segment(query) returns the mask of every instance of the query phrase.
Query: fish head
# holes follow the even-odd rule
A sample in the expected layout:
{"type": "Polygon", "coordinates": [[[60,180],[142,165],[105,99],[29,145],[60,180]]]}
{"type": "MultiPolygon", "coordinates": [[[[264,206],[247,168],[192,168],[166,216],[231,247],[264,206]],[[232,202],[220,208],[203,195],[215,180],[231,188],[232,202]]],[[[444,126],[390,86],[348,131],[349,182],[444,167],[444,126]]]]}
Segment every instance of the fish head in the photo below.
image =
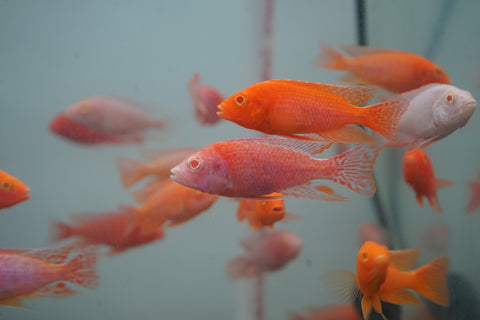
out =
{"type": "Polygon", "coordinates": [[[224,100],[218,105],[218,110],[217,115],[222,118],[233,122],[250,129],[257,129],[265,122],[267,115],[265,103],[261,100],[261,95],[257,94],[252,86],[234,94],[224,100]]]}
{"type": "Polygon", "coordinates": [[[272,200],[256,200],[255,204],[255,208],[254,210],[258,221],[263,225],[271,225],[276,222],[283,219],[285,216],[286,211],[285,210],[284,199],[274,199],[272,200]]]}
{"type": "Polygon", "coordinates": [[[12,206],[18,203],[26,200],[30,198],[30,188],[19,179],[5,172],[0,171],[0,208],[4,208],[12,206]]]}
{"type": "Polygon", "coordinates": [[[229,190],[232,186],[228,172],[228,166],[226,162],[215,149],[213,144],[186,158],[171,170],[171,179],[185,186],[204,192],[214,194],[222,194],[225,190],[229,190]]]}
{"type": "Polygon", "coordinates": [[[83,100],[67,108],[64,112],[66,116],[72,120],[77,123],[85,126],[92,129],[100,127],[105,117],[102,107],[98,107],[98,103],[102,102],[101,98],[96,100],[92,98],[83,100]]]}
{"type": "Polygon", "coordinates": [[[359,287],[364,294],[374,294],[385,280],[390,260],[390,253],[387,247],[376,243],[372,241],[368,241],[363,244],[358,253],[356,267],[357,271],[357,281],[359,287]]]}
{"type": "Polygon", "coordinates": [[[464,126],[468,121],[475,111],[477,107],[476,101],[468,91],[462,90],[450,85],[442,85],[442,94],[439,93],[433,104],[433,118],[434,124],[440,135],[443,137],[451,133],[457,129],[464,126]]]}

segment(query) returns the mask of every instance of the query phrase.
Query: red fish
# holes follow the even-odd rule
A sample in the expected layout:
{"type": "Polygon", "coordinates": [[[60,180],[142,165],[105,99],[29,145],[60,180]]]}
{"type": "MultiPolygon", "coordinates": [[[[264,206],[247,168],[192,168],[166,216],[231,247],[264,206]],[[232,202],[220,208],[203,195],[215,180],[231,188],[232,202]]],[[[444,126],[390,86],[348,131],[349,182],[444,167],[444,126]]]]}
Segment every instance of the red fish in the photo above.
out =
{"type": "Polygon", "coordinates": [[[447,180],[439,179],[435,177],[432,163],[427,153],[422,149],[415,149],[405,153],[403,157],[403,168],[404,178],[407,184],[408,184],[415,190],[417,202],[421,205],[423,205],[423,196],[426,196],[434,212],[442,213],[442,209],[438,200],[437,191],[440,188],[448,186],[453,184],[453,182],[447,180]]]}
{"type": "Polygon", "coordinates": [[[198,123],[202,125],[212,125],[218,122],[221,118],[218,117],[217,112],[217,107],[224,99],[224,97],[219,91],[212,87],[204,84],[200,82],[200,77],[198,73],[194,73],[188,84],[188,90],[191,97],[193,101],[195,108],[195,112],[196,118],[198,123]]]}
{"type": "Polygon", "coordinates": [[[480,173],[477,178],[477,180],[473,180],[469,181],[469,185],[471,192],[471,197],[468,204],[466,208],[466,213],[472,213],[479,205],[480,207],[480,183],[479,178],[480,180],[480,173]]]}
{"type": "MultiPolygon", "coordinates": [[[[238,221],[242,221],[246,219],[251,227],[257,230],[263,227],[273,228],[274,223],[280,221],[300,219],[300,217],[285,211],[284,199],[262,200],[255,200],[241,199],[237,211],[237,217],[238,221]]],[[[278,193],[273,193],[269,196],[276,197],[282,197],[282,195],[278,193]]]]}
{"type": "Polygon", "coordinates": [[[279,192],[286,196],[304,197],[332,201],[342,201],[346,198],[334,193],[332,189],[324,186],[314,186],[310,181],[316,179],[328,179],[346,186],[362,195],[371,196],[376,192],[371,172],[379,151],[375,145],[359,146],[330,159],[316,159],[311,156],[330,146],[329,142],[322,143],[284,138],[246,138],[215,143],[201,150],[188,158],[172,169],[171,179],[187,186],[205,192],[231,197],[255,199],[261,199],[273,192],[279,192]]]}
{"type": "MultiPolygon", "coordinates": [[[[342,46],[342,49],[352,56],[352,58],[346,57],[332,48],[325,44],[319,43],[322,51],[314,64],[319,67],[328,69],[345,70],[362,80],[352,79],[357,83],[377,85],[391,92],[400,93],[418,88],[424,85],[432,83],[437,83],[450,84],[450,78],[444,70],[427,59],[421,56],[411,53],[398,50],[356,46],[354,45],[342,46]]],[[[351,79],[355,77],[346,77],[351,79]]]]}
{"type": "Polygon", "coordinates": [[[352,304],[345,304],[341,305],[336,305],[319,308],[310,309],[309,316],[304,316],[297,314],[293,314],[289,316],[289,320],[362,320],[361,316],[352,304]]]}
{"type": "Polygon", "coordinates": [[[4,305],[21,306],[21,301],[25,299],[44,297],[54,298],[75,295],[76,291],[68,287],[65,281],[80,285],[84,287],[93,289],[97,287],[98,277],[95,270],[96,259],[96,251],[94,247],[89,247],[85,249],[68,262],[63,262],[67,257],[74,246],[64,246],[64,247],[48,249],[0,249],[0,277],[1,281],[0,292],[0,304],[4,305]]]}
{"type": "Polygon", "coordinates": [[[229,262],[227,268],[227,277],[231,280],[236,280],[242,278],[254,277],[266,272],[271,272],[279,270],[285,267],[288,262],[297,257],[302,248],[302,242],[300,237],[292,232],[283,230],[279,231],[257,233],[253,236],[247,239],[242,239],[241,244],[247,254],[237,257],[229,262]]]}
{"type": "Polygon", "coordinates": [[[144,245],[163,238],[164,236],[164,231],[158,228],[148,233],[141,233],[142,228],[141,224],[132,225],[132,215],[128,213],[105,212],[107,213],[84,213],[76,214],[71,216],[75,224],[71,225],[58,221],[53,221],[53,239],[57,241],[67,239],[73,237],[80,237],[81,244],[90,245],[106,245],[112,248],[109,254],[115,254],[123,252],[128,249],[144,245]]]}
{"type": "Polygon", "coordinates": [[[225,99],[219,106],[218,116],[247,128],[257,130],[264,133],[287,136],[302,139],[313,139],[299,134],[316,134],[323,138],[331,141],[349,143],[371,143],[375,140],[357,125],[363,125],[370,128],[390,140],[396,140],[398,136],[398,122],[408,106],[408,101],[402,100],[385,102],[367,107],[356,107],[369,101],[376,93],[375,89],[363,87],[357,87],[308,82],[293,80],[270,80],[255,84],[225,99]]]}
{"type": "Polygon", "coordinates": [[[196,148],[170,148],[172,149],[148,150],[143,150],[142,153],[143,157],[150,161],[146,162],[142,162],[123,157],[117,157],[116,162],[122,184],[126,188],[128,188],[147,176],[152,176],[157,179],[161,180],[165,180],[169,178],[171,169],[189,155],[199,150],[196,148]]]}
{"type": "Polygon", "coordinates": [[[327,285],[333,290],[344,293],[344,296],[355,297],[359,290],[363,295],[362,302],[363,319],[368,319],[372,308],[384,318],[380,300],[395,304],[417,305],[422,304],[410,290],[415,291],[424,297],[443,306],[449,306],[449,299],[446,281],[449,265],[449,260],[447,256],[440,257],[423,266],[411,271],[407,271],[415,265],[420,254],[420,250],[412,249],[407,249],[393,251],[384,246],[368,241],[361,247],[357,257],[356,269],[357,273],[355,274],[347,270],[339,270],[327,272],[323,277],[327,285]]]}
{"type": "Polygon", "coordinates": [[[29,199],[30,197],[30,188],[17,178],[5,172],[0,170],[0,210],[14,205],[29,199]]]}

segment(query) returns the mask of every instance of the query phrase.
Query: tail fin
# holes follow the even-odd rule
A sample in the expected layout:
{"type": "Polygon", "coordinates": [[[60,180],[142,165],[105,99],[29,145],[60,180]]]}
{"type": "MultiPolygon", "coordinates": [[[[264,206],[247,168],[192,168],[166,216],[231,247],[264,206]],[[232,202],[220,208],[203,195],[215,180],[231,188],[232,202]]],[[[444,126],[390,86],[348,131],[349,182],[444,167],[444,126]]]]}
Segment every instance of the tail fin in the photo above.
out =
{"type": "Polygon", "coordinates": [[[370,145],[358,146],[347,151],[331,159],[333,162],[332,166],[335,166],[337,169],[331,179],[335,182],[339,183],[364,196],[372,196],[375,192],[375,184],[372,175],[372,170],[379,152],[379,148],[374,144],[368,144],[370,145]]]}
{"type": "Polygon", "coordinates": [[[263,272],[262,268],[258,265],[251,259],[247,257],[239,257],[230,261],[227,266],[227,278],[232,281],[237,280],[243,278],[248,278],[255,277],[259,275],[263,272]]]}
{"type": "Polygon", "coordinates": [[[68,263],[68,276],[67,281],[83,286],[83,287],[93,289],[97,287],[98,283],[98,276],[95,269],[97,260],[97,250],[94,246],[90,246],[83,250],[74,258],[68,263]]]}
{"type": "Polygon", "coordinates": [[[52,241],[59,241],[67,239],[73,236],[74,236],[74,227],[70,225],[60,221],[52,221],[52,233],[51,237],[52,241]]]}
{"type": "Polygon", "coordinates": [[[141,162],[123,157],[117,157],[116,161],[117,167],[119,171],[122,184],[125,189],[133,185],[146,176],[145,164],[141,162]]]}
{"type": "Polygon", "coordinates": [[[407,109],[409,104],[408,100],[401,100],[389,101],[377,104],[369,107],[365,107],[364,110],[366,118],[365,125],[383,136],[389,140],[394,141],[398,140],[398,124],[403,114],[407,109]]]}
{"type": "Polygon", "coordinates": [[[321,51],[315,60],[314,65],[320,68],[332,69],[341,70],[346,70],[346,64],[348,58],[344,57],[342,54],[331,47],[322,42],[319,43],[321,51]]]}
{"type": "Polygon", "coordinates": [[[432,261],[426,265],[415,270],[414,273],[415,278],[414,283],[414,290],[424,297],[434,302],[443,306],[449,306],[449,298],[446,280],[449,266],[449,258],[446,256],[442,256],[432,261]]]}

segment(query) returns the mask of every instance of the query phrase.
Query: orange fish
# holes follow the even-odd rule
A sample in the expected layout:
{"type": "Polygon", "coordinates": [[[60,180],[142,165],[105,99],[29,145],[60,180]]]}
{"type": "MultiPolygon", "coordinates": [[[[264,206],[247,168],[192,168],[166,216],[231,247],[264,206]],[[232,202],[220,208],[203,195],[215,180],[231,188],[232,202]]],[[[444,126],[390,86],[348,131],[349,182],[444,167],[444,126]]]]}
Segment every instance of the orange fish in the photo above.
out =
{"type": "Polygon", "coordinates": [[[376,90],[372,88],[317,83],[293,80],[270,80],[255,84],[229,97],[219,105],[219,116],[247,128],[256,130],[266,133],[304,139],[313,139],[298,134],[316,134],[323,138],[331,141],[349,143],[371,143],[375,140],[357,125],[363,125],[370,128],[390,140],[396,140],[398,136],[398,122],[408,106],[408,101],[404,100],[385,102],[367,107],[358,107],[354,105],[362,105],[369,101],[375,94],[376,90]]]}
{"type": "Polygon", "coordinates": [[[55,241],[64,240],[73,237],[80,237],[83,245],[101,244],[106,245],[111,247],[110,254],[115,254],[123,252],[128,249],[150,243],[164,237],[164,231],[159,228],[149,233],[141,233],[142,225],[138,224],[132,227],[131,223],[132,217],[130,213],[126,212],[108,212],[104,213],[81,213],[70,215],[75,224],[73,225],[58,221],[53,221],[53,238],[55,241]]]}
{"type": "Polygon", "coordinates": [[[149,233],[169,222],[168,227],[174,227],[184,223],[192,219],[212,206],[218,198],[218,196],[202,192],[196,190],[179,184],[168,179],[158,186],[158,188],[141,206],[135,207],[124,207],[123,211],[132,212],[134,216],[134,220],[142,223],[142,233],[149,233]]]}
{"type": "Polygon", "coordinates": [[[344,304],[340,305],[335,305],[321,308],[309,309],[310,313],[308,316],[304,316],[297,314],[291,314],[289,317],[290,320],[361,320],[361,315],[357,311],[355,307],[351,304],[344,304]]]}
{"type": "Polygon", "coordinates": [[[423,196],[426,196],[434,212],[442,213],[442,209],[438,200],[437,191],[440,188],[448,186],[453,184],[453,182],[446,180],[435,178],[433,166],[427,153],[422,149],[415,149],[405,153],[403,157],[403,166],[404,180],[415,190],[417,202],[421,205],[423,205],[423,196]]]}
{"type": "Polygon", "coordinates": [[[466,208],[466,213],[470,213],[474,211],[480,204],[480,173],[477,178],[477,180],[473,180],[469,181],[469,185],[471,192],[471,197],[468,204],[466,208]]]}
{"type": "MultiPolygon", "coordinates": [[[[294,214],[285,211],[284,199],[260,200],[255,200],[241,199],[237,211],[237,218],[239,222],[247,219],[250,226],[257,230],[263,227],[273,228],[274,223],[283,220],[291,220],[300,219],[300,217],[294,214]]],[[[277,197],[282,197],[282,195],[278,193],[273,193],[268,196],[277,197]]]]}
{"type": "Polygon", "coordinates": [[[165,180],[169,178],[171,169],[189,155],[199,150],[196,148],[170,148],[172,149],[146,150],[141,151],[143,157],[149,161],[147,162],[142,162],[123,157],[117,157],[116,162],[123,187],[127,188],[135,184],[142,179],[148,176],[152,176],[160,180],[165,180]]]}
{"type": "Polygon", "coordinates": [[[350,72],[354,76],[347,76],[345,80],[352,80],[357,83],[378,85],[384,89],[392,92],[399,93],[415,89],[427,84],[434,83],[450,84],[450,78],[444,70],[427,59],[421,56],[411,53],[398,50],[348,45],[341,46],[343,50],[352,56],[352,58],[347,57],[325,44],[319,43],[322,51],[314,63],[317,67],[330,69],[343,70],[350,72]],[[355,79],[355,77],[360,78],[360,80],[355,79]]]}
{"type": "Polygon", "coordinates": [[[67,262],[64,261],[75,246],[63,246],[65,247],[41,249],[0,249],[0,277],[1,281],[0,292],[0,305],[21,306],[21,300],[32,298],[47,297],[51,298],[75,295],[76,291],[68,287],[65,281],[80,285],[86,288],[96,288],[98,279],[95,269],[96,259],[96,251],[94,247],[89,247],[80,252],[77,256],[67,262]]]}
{"type": "Polygon", "coordinates": [[[445,256],[440,257],[421,267],[411,271],[406,271],[415,265],[421,252],[415,249],[391,250],[384,246],[368,240],[360,249],[357,258],[356,267],[357,273],[355,274],[347,270],[337,270],[326,273],[323,278],[332,291],[343,293],[343,297],[354,297],[359,293],[363,294],[361,305],[364,319],[368,319],[372,308],[385,319],[382,311],[381,300],[395,304],[417,305],[422,304],[410,290],[414,290],[425,298],[443,306],[449,306],[449,299],[446,281],[449,265],[449,258],[445,256]]]}
{"type": "Polygon", "coordinates": [[[30,188],[17,178],[5,172],[0,170],[0,209],[3,209],[9,207],[26,200],[30,198],[30,188]]]}
{"type": "Polygon", "coordinates": [[[248,138],[231,140],[215,143],[202,149],[186,159],[171,170],[171,179],[184,185],[201,191],[224,196],[251,199],[263,199],[273,192],[279,192],[286,196],[303,197],[328,201],[342,201],[347,200],[342,196],[337,194],[327,186],[316,186],[310,181],[316,179],[327,179],[341,184],[362,195],[371,196],[375,193],[375,187],[371,174],[372,169],[379,151],[376,145],[358,146],[330,159],[316,159],[311,156],[329,147],[332,143],[326,142],[315,142],[277,137],[279,138],[248,138]]]}

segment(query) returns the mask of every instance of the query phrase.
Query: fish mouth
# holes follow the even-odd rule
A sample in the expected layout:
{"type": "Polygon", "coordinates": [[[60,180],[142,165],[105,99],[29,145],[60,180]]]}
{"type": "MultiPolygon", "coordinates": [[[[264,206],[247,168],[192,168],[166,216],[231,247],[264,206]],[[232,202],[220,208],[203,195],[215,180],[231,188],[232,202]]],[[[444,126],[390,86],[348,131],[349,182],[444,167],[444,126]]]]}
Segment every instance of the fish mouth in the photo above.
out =
{"type": "Polygon", "coordinates": [[[178,181],[177,180],[178,177],[176,168],[172,168],[170,171],[171,175],[170,174],[170,179],[174,181],[178,181]]]}
{"type": "Polygon", "coordinates": [[[24,192],[21,198],[21,202],[22,201],[28,200],[31,197],[30,192],[30,188],[27,188],[24,192]]]}
{"type": "Polygon", "coordinates": [[[222,107],[222,104],[219,104],[217,107],[219,111],[216,112],[217,116],[218,116],[227,120],[229,120],[225,117],[224,110],[222,107]]]}

